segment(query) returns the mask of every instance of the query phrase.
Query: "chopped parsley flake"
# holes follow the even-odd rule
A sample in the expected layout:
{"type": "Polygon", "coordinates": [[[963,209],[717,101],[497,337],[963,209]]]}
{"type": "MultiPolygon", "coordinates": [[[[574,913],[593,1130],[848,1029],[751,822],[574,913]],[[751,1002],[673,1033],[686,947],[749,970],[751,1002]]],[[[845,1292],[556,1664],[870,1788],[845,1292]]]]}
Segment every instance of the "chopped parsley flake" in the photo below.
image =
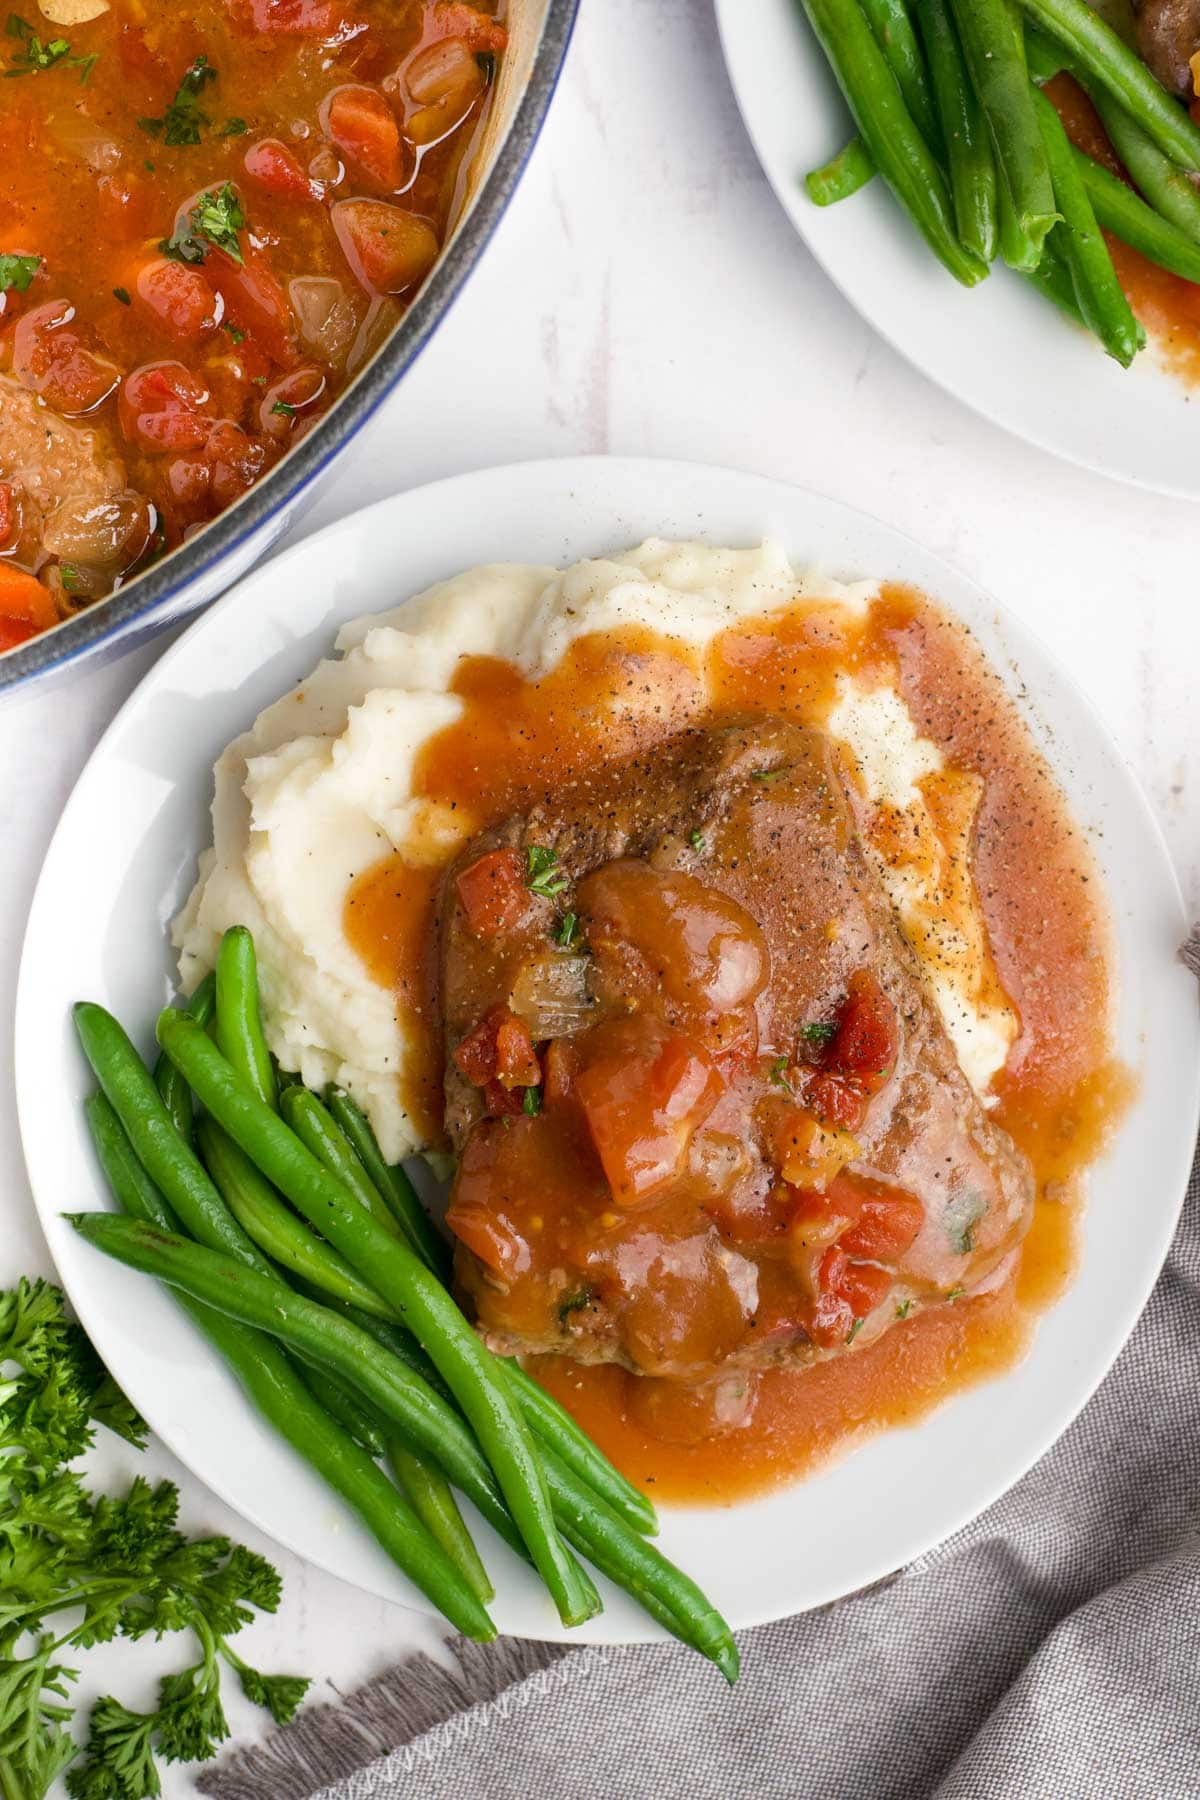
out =
{"type": "Polygon", "coordinates": [[[910,1297],[896,1304],[895,1311],[895,1315],[897,1319],[904,1319],[910,1314],[912,1302],[910,1297]]]}
{"type": "Polygon", "coordinates": [[[216,80],[218,71],[209,64],[207,56],[201,53],[184,73],[174,98],[161,118],[139,118],[137,122],[140,128],[152,136],[161,136],[165,147],[187,147],[201,144],[202,129],[211,124],[211,119],[199,108],[198,99],[207,83],[216,80]]]}
{"type": "Polygon", "coordinates": [[[297,408],[293,405],[277,399],[273,404],[271,413],[290,418],[295,415],[297,408]]]}
{"type": "Polygon", "coordinates": [[[960,1285],[953,1288],[947,1292],[946,1297],[948,1301],[952,1302],[963,1296],[966,1290],[960,1285]]]}
{"type": "Polygon", "coordinates": [[[211,246],[221,250],[237,263],[242,264],[244,260],[237,233],[247,223],[236,190],[227,181],[218,188],[206,191],[188,215],[188,231],[178,227],[171,238],[160,241],[159,250],[168,258],[188,264],[203,264],[211,246]]]}
{"type": "Polygon", "coordinates": [[[0,254],[0,292],[14,291],[20,293],[27,291],[42,261],[40,255],[0,254]]]}
{"type": "Polygon", "coordinates": [[[785,1055],[781,1055],[772,1062],[769,1072],[769,1079],[772,1084],[781,1087],[790,1093],[792,1089],[791,1084],[787,1077],[787,1071],[789,1064],[789,1058],[785,1055]]]}
{"type": "Polygon", "coordinates": [[[846,1337],[845,1341],[847,1345],[852,1343],[863,1325],[864,1319],[860,1316],[856,1316],[846,1337]]]}
{"type": "Polygon", "coordinates": [[[568,911],[563,917],[554,933],[554,941],[560,948],[569,949],[574,945],[578,935],[578,916],[572,911],[568,911]]]}
{"type": "Polygon", "coordinates": [[[59,564],[59,573],[64,591],[68,594],[75,594],[79,592],[82,584],[78,572],[73,566],[66,564],[59,564]]]}
{"type": "Polygon", "coordinates": [[[524,1091],[522,1106],[523,1113],[528,1116],[536,1115],[541,1111],[542,1101],[540,1089],[535,1086],[527,1086],[524,1091]]]}
{"type": "Polygon", "coordinates": [[[114,297],[122,304],[127,306],[131,305],[131,297],[127,289],[123,287],[115,287],[112,291],[114,297]]]}
{"type": "Polygon", "coordinates": [[[590,1289],[581,1289],[565,1296],[558,1306],[558,1316],[560,1324],[565,1324],[569,1316],[575,1312],[583,1309],[590,1305],[593,1297],[590,1289]]]}
{"type": "Polygon", "coordinates": [[[837,1027],[833,1022],[823,1021],[813,1021],[804,1023],[800,1028],[799,1035],[802,1040],[812,1043],[825,1044],[831,1041],[836,1033],[837,1027]]]}
{"type": "Polygon", "coordinates": [[[707,849],[707,841],[703,833],[698,829],[693,829],[689,835],[689,842],[693,850],[698,854],[703,854],[707,849]]]}
{"type": "Polygon", "coordinates": [[[767,769],[752,771],[751,779],[759,783],[767,785],[779,780],[788,772],[787,766],[768,770],[767,769]]]}
{"type": "Polygon", "coordinates": [[[249,126],[246,120],[237,116],[227,118],[219,133],[223,137],[231,137],[246,134],[249,130],[249,126]]]}
{"type": "Polygon", "coordinates": [[[546,846],[531,845],[526,848],[526,887],[532,892],[552,899],[566,888],[567,880],[563,875],[554,872],[558,863],[557,853],[546,846]]]}
{"type": "Polygon", "coordinates": [[[235,346],[241,344],[244,340],[246,335],[245,331],[239,328],[230,321],[227,320],[223,322],[223,327],[230,336],[232,341],[235,346]]]}
{"type": "Polygon", "coordinates": [[[21,47],[13,61],[4,72],[6,79],[47,71],[59,65],[79,69],[80,84],[86,83],[98,58],[97,53],[81,56],[71,56],[69,41],[61,37],[44,41],[26,20],[15,14],[9,14],[6,26],[6,35],[17,40],[21,47]]]}

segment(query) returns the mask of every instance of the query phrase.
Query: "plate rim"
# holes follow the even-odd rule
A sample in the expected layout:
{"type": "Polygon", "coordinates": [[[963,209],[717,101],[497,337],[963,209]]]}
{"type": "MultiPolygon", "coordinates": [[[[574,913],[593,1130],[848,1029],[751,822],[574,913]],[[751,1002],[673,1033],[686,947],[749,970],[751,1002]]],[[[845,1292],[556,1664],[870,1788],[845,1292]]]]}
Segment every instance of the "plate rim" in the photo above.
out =
{"type": "MultiPolygon", "coordinates": [[[[913,370],[975,416],[1042,453],[1113,482],[1171,499],[1200,504],[1200,476],[1190,486],[1140,474],[1054,440],[1047,429],[1022,423],[992,407],[980,394],[959,390],[948,374],[889,327],[841,275],[820,231],[806,228],[806,212],[797,199],[798,176],[791,186],[777,174],[777,157],[738,76],[743,63],[735,45],[739,24],[744,31],[759,8],[744,5],[742,0],[713,0],[723,62],[740,119],[761,172],[790,225],[830,284],[867,327],[913,370]]],[[[805,25],[799,0],[793,5],[798,27],[805,25]]],[[[805,52],[814,58],[820,53],[814,39],[805,52]]],[[[854,122],[847,109],[846,135],[853,131],[854,122]]],[[[823,209],[812,204],[815,228],[823,209]]]]}
{"type": "MultiPolygon", "coordinates": [[[[1087,721],[1089,733],[1119,766],[1141,823],[1156,847],[1176,920],[1181,928],[1187,916],[1178,877],[1158,818],[1114,735],[1072,673],[1046,645],[1034,628],[954,563],[878,517],[815,489],[751,472],[693,460],[596,455],[532,459],[446,476],[406,492],[388,495],[329,524],[256,567],[186,628],[144,675],[113,717],[80,771],[53,833],[36,883],[22,940],[14,1012],[14,1078],[20,1139],[34,1205],[64,1289],[90,1336],[89,1317],[97,1317],[90,1291],[76,1292],[59,1269],[50,1225],[59,1210],[49,1201],[43,1207],[33,1178],[31,1140],[36,1138],[29,1057],[21,1053],[34,1037],[29,1021],[37,1004],[33,992],[36,923],[60,848],[71,830],[75,808],[86,803],[86,778],[143,700],[144,691],[168,678],[176,660],[187,657],[193,639],[210,629],[234,606],[254,603],[242,588],[269,581],[312,552],[315,543],[368,529],[374,517],[397,507],[419,506],[437,491],[518,480],[560,482],[572,490],[586,487],[589,477],[617,471],[631,488],[660,476],[744,486],[767,498],[799,498],[849,526],[859,521],[942,569],[1013,637],[1018,655],[1029,645],[1056,682],[1071,693],[1087,721]]],[[[930,1554],[1008,1492],[1053,1446],[1086,1406],[1127,1343],[1148,1302],[1173,1241],[1186,1192],[1200,1115],[1200,1059],[1197,1055],[1191,1112],[1172,1162],[1170,1186],[1177,1196],[1161,1226],[1162,1244],[1145,1279],[1131,1289],[1103,1357],[1090,1364],[1085,1386],[1056,1408],[1055,1416],[979,1500],[965,1504],[959,1516],[913,1535],[899,1567],[930,1554]]],[[[242,1495],[235,1497],[221,1474],[198,1467],[168,1428],[145,1411],[158,1437],[202,1485],[218,1495],[231,1509],[301,1558],[374,1595],[430,1613],[423,1595],[410,1602],[385,1594],[307,1547],[302,1548],[242,1495]]],[[[607,1611],[580,1631],[565,1633],[548,1612],[545,1629],[501,1627],[505,1634],[547,1641],[621,1644],[662,1641],[662,1631],[647,1620],[644,1629],[611,1628],[607,1611]]],[[[865,1584],[855,1583],[832,1594],[774,1610],[761,1608],[739,1615],[735,1629],[742,1630],[852,1595],[865,1584]]],[[[993,1390],[1018,1373],[1024,1359],[983,1384],[993,1390]]],[[[913,1434],[953,1403],[954,1395],[907,1429],[913,1434]]],[[[663,1510],[700,1511],[711,1518],[740,1510],[736,1504],[708,1508],[663,1510]]],[[[704,536],[703,514],[709,503],[701,499],[696,517],[697,534],[704,536]]],[[[354,613],[329,618],[329,642],[340,624],[354,613]]],[[[875,1434],[873,1444],[892,1438],[902,1427],[875,1434]]],[[[959,616],[959,605],[934,596],[953,616],[959,616]]],[[[834,1468],[865,1453],[851,1450],[834,1468]]],[[[1022,716],[1037,719],[1037,712],[1026,703],[1022,716]]],[[[1063,1296],[1039,1317],[1039,1324],[1056,1309],[1063,1296]]],[[[819,1470],[798,1489],[821,1479],[819,1470]]],[[[1200,1021],[1195,1046],[1200,1052],[1200,1021]]]]}

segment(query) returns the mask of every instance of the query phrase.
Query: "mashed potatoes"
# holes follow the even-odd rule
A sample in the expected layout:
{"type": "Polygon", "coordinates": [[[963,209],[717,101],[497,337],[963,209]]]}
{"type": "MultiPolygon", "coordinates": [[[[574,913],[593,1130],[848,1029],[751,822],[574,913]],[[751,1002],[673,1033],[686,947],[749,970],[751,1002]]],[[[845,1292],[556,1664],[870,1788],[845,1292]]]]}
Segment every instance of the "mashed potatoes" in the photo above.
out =
{"type": "MultiPolygon", "coordinates": [[[[460,717],[461,702],[448,690],[461,657],[484,655],[512,661],[530,679],[549,672],[576,638],[629,625],[645,626],[697,650],[734,622],[796,605],[830,608],[843,617],[863,617],[876,590],[798,574],[777,544],[744,551],[651,540],[632,550],[565,569],[504,565],[471,569],[387,613],[348,624],[337,638],[338,655],[261,715],[216,763],[212,848],[201,857],[199,879],[173,930],[184,984],[189,987],[212,965],[221,932],[234,922],[248,925],[258,942],[269,1041],[282,1066],[314,1087],[338,1081],[368,1110],[389,1159],[420,1147],[399,1095],[412,1037],[396,995],[373,981],[342,929],[346,896],[353,879],[393,850],[414,864],[446,861],[463,842],[460,820],[412,793],[414,763],[427,739],[460,717]]],[[[866,838],[926,973],[968,1077],[983,1092],[1006,1058],[1017,1024],[996,979],[970,873],[969,846],[979,794],[977,778],[945,768],[938,746],[919,736],[898,694],[842,677],[826,727],[844,743],[858,771],[866,838]]]]}

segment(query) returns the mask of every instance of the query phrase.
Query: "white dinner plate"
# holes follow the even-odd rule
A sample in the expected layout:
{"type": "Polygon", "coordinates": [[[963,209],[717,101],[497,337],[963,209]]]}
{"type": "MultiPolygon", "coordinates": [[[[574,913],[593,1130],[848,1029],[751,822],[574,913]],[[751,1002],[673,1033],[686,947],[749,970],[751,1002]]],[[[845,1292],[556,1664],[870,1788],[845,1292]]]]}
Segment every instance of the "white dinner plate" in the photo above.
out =
{"type": "MultiPolygon", "coordinates": [[[[1014,691],[1103,865],[1115,913],[1122,973],[1118,1047],[1141,1077],[1140,1096],[1092,1181],[1081,1267],[1068,1295],[1045,1317],[1026,1362],[1002,1379],[962,1393],[914,1428],[888,1432],[818,1476],[735,1509],[664,1511],[661,1541],[739,1627],[820,1605],[894,1571],[980,1512],[1040,1456],[1080,1409],[1123,1344],[1150,1292],[1175,1226],[1196,1133],[1200,1022],[1193,983],[1175,957],[1184,927],[1181,899],[1159,832],[1137,787],[1084,699],[1036,640],[960,574],[881,523],[819,496],[757,477],[686,464],[595,458],[521,465],[457,477],[380,503],[323,531],[255,571],[188,629],[144,679],[99,744],[64,811],[37,887],[20,970],[15,1047],[20,1121],[35,1201],[65,1287],[107,1365],[171,1450],[232,1507],[300,1555],[373,1593],[429,1610],[346,1511],[253,1412],[167,1293],[98,1254],[59,1219],[60,1211],[106,1204],[80,1111],[91,1082],[72,1029],[70,1004],[86,996],[112,1008],[151,1052],[154,1016],[174,988],[166,935],[207,839],[212,764],[222,746],[327,653],[343,620],[382,609],[472,564],[503,559],[564,564],[657,534],[748,545],[774,535],[797,562],[843,577],[889,577],[917,584],[965,619],[1014,691]]],[[[563,1634],[536,1580],[479,1526],[498,1592],[493,1614],[501,1631],[551,1639],[563,1634]]],[[[575,1641],[638,1641],[661,1634],[616,1592],[575,1641]]]]}
{"type": "MultiPolygon", "coordinates": [[[[808,200],[803,175],[826,161],[852,134],[853,122],[799,0],[715,0],[722,43],[738,104],[761,164],[791,221],[844,296],[891,345],[930,378],[980,413],[1046,450],[1120,479],[1187,498],[1200,497],[1196,410],[1187,387],[1161,366],[1152,343],[1126,372],[1018,275],[999,265],[976,289],[963,289],[935,258],[898,202],[878,178],[848,200],[822,209],[808,200]]],[[[797,311],[795,329],[805,330],[803,311],[797,311]]]]}

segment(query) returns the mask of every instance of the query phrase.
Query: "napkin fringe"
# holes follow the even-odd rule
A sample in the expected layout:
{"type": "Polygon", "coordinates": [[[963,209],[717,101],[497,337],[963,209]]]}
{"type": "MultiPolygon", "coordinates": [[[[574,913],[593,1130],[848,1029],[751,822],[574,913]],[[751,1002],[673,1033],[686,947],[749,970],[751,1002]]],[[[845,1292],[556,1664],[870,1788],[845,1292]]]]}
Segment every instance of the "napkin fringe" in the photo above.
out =
{"type": "Polygon", "coordinates": [[[459,1638],[450,1645],[458,1665],[452,1670],[420,1651],[341,1700],[307,1707],[291,1725],[222,1758],[218,1765],[197,1773],[196,1786],[213,1800],[305,1800],[452,1719],[488,1703],[536,1673],[548,1669],[569,1653],[565,1646],[507,1637],[484,1647],[459,1638]]]}
{"type": "Polygon", "coordinates": [[[1200,922],[1196,922],[1192,927],[1185,941],[1180,950],[1180,958],[1193,974],[1200,980],[1200,922]]]}

